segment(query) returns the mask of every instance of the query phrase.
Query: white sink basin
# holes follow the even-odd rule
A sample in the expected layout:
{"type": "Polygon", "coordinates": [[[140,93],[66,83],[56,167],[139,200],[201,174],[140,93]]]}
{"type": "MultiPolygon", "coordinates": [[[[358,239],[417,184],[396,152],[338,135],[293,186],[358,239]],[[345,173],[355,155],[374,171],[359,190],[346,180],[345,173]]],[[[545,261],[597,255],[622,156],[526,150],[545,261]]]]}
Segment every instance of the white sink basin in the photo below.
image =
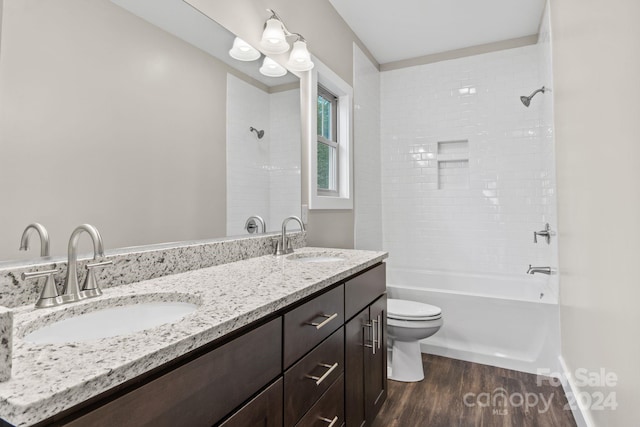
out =
{"type": "Polygon", "coordinates": [[[38,344],[60,343],[89,341],[104,338],[130,334],[164,324],[174,322],[193,312],[199,307],[195,304],[182,302],[147,302],[103,309],[61,320],[55,322],[40,328],[24,336],[25,341],[38,344]]]}
{"type": "Polygon", "coordinates": [[[329,254],[295,254],[286,258],[290,260],[307,263],[328,263],[344,261],[345,258],[329,254]]]}

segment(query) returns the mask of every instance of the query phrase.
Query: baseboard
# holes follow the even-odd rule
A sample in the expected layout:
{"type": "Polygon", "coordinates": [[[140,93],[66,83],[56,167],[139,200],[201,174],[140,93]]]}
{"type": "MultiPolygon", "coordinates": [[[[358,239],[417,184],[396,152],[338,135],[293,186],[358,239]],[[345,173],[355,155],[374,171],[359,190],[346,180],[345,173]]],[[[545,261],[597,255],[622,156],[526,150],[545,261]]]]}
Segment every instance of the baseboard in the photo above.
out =
{"type": "MultiPolygon", "coordinates": [[[[581,399],[572,399],[577,404],[572,406],[572,413],[578,427],[596,427],[595,423],[592,418],[589,409],[582,404],[581,399]]],[[[563,357],[559,355],[559,362],[562,372],[562,376],[560,379],[566,396],[579,396],[580,390],[576,385],[563,357]]]]}

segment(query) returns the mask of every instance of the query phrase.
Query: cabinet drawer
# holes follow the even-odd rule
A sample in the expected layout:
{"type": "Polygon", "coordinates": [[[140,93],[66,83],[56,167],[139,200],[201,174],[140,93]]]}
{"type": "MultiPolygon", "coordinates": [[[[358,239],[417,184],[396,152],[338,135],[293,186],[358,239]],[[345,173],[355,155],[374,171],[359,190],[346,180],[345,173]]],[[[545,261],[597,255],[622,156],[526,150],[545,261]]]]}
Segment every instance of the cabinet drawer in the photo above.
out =
{"type": "Polygon", "coordinates": [[[285,426],[293,426],[320,397],[341,374],[344,369],[344,330],[341,328],[288,370],[284,373],[285,399],[285,426]]]}
{"type": "Polygon", "coordinates": [[[284,369],[290,366],[344,323],[344,289],[341,285],[284,314],[284,369]]]}
{"type": "Polygon", "coordinates": [[[295,427],[327,427],[330,425],[333,427],[339,427],[343,426],[345,422],[344,409],[344,375],[342,375],[336,381],[319,400],[299,422],[295,427]]]}
{"type": "Polygon", "coordinates": [[[281,378],[266,389],[221,424],[220,427],[245,427],[250,426],[273,427],[282,427],[283,419],[283,379],[281,378]]]}
{"type": "Polygon", "coordinates": [[[383,263],[353,278],[345,283],[345,318],[348,319],[355,315],[370,304],[386,291],[386,264],[383,263]]]}
{"type": "Polygon", "coordinates": [[[155,427],[185,425],[196,427],[201,426],[209,427],[217,422],[280,374],[281,370],[281,318],[279,317],[174,370],[66,424],[68,426],[117,427],[150,426],[155,427]]]}

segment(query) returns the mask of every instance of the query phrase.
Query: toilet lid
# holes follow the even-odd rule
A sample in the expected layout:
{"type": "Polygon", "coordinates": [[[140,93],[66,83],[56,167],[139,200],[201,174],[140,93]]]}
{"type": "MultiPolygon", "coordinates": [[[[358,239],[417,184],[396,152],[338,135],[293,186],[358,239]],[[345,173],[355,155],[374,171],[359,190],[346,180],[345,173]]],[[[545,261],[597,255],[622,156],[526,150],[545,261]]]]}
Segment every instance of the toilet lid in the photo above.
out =
{"type": "Polygon", "coordinates": [[[396,299],[387,299],[387,317],[400,320],[422,320],[431,319],[435,317],[440,317],[442,312],[440,308],[432,305],[411,301],[396,299]]]}

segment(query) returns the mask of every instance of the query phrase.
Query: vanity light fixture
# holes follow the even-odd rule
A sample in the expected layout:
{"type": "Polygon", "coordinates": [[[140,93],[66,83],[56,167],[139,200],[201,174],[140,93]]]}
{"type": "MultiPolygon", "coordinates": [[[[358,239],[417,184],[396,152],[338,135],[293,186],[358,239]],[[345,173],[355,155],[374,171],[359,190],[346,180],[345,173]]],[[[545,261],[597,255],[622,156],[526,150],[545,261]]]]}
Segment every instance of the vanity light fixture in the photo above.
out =
{"type": "Polygon", "coordinates": [[[260,45],[265,53],[270,54],[281,54],[286,52],[291,48],[286,37],[295,37],[292,50],[287,65],[292,71],[306,71],[311,70],[314,66],[307,48],[306,41],[302,35],[298,33],[293,33],[288,30],[282,20],[274,10],[267,9],[272,15],[266,22],[260,45]]]}
{"type": "Polygon", "coordinates": [[[244,61],[253,61],[259,59],[261,55],[259,51],[240,38],[239,37],[235,37],[232,48],[229,52],[229,55],[233,58],[237,60],[244,61]]]}
{"type": "Polygon", "coordinates": [[[279,77],[283,76],[287,73],[286,69],[269,57],[265,57],[263,61],[263,66],[259,69],[260,73],[268,77],[279,77]]]}

